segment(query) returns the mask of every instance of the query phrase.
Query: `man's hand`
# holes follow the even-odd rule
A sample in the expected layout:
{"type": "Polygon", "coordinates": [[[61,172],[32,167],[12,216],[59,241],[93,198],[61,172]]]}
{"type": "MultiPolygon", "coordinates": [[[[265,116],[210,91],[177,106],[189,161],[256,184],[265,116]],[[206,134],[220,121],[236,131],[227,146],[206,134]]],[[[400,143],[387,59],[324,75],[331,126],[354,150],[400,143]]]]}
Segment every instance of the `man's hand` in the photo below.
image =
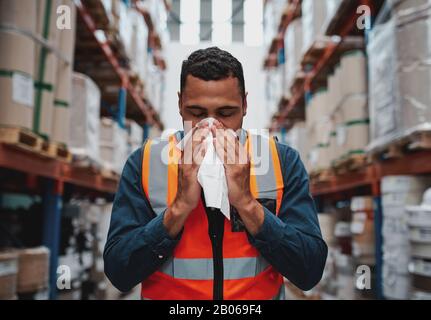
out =
{"type": "Polygon", "coordinates": [[[215,138],[214,143],[217,154],[224,164],[228,189],[228,195],[230,204],[236,208],[243,221],[246,228],[252,235],[256,235],[263,223],[264,219],[264,212],[262,207],[253,196],[250,187],[250,161],[247,150],[240,144],[239,140],[233,130],[230,129],[224,130],[220,123],[215,123],[215,127],[211,129],[215,138]]]}
{"type": "Polygon", "coordinates": [[[178,165],[178,184],[176,197],[171,205],[165,213],[164,224],[168,231],[168,234],[173,238],[175,238],[181,230],[187,218],[193,209],[195,209],[199,202],[201,195],[201,187],[197,179],[197,174],[202,160],[205,154],[205,144],[203,143],[209,132],[208,123],[204,123],[201,125],[197,126],[192,129],[192,138],[188,140],[181,155],[181,159],[178,165]]]}

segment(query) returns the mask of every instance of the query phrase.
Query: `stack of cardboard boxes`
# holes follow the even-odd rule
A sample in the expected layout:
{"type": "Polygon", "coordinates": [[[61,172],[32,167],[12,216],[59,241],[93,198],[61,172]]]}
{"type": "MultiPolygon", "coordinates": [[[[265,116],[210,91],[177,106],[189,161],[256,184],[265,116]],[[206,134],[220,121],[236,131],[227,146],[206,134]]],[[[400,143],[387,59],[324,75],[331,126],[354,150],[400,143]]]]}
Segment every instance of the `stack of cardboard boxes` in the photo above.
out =
{"type": "Polygon", "coordinates": [[[11,1],[4,0],[0,2],[1,13],[0,20],[1,27],[0,34],[1,39],[0,62],[0,87],[1,93],[0,124],[15,126],[31,129],[53,141],[64,143],[68,143],[68,135],[67,124],[69,120],[69,113],[68,109],[70,102],[75,32],[75,7],[72,0],[33,0],[11,1]],[[64,25],[65,29],[59,29],[58,22],[59,17],[57,10],[62,5],[69,7],[70,17],[64,25]]]}
{"type": "Polygon", "coordinates": [[[328,77],[328,87],[320,89],[313,94],[306,107],[306,122],[309,140],[308,159],[308,169],[313,170],[327,169],[336,161],[358,154],[364,154],[369,141],[369,123],[367,97],[366,72],[366,60],[363,51],[354,50],[346,53],[342,56],[340,62],[335,68],[334,73],[328,77]]]}

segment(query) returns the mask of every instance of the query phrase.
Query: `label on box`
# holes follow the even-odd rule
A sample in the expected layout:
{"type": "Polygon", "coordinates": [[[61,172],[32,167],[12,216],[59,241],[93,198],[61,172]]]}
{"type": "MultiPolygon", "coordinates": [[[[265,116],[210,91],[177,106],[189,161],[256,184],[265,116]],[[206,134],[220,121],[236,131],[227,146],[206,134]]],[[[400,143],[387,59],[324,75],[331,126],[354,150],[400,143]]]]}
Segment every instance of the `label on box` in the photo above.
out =
{"type": "Polygon", "coordinates": [[[362,234],[364,232],[365,226],[365,221],[355,221],[351,223],[351,232],[354,234],[362,234]]]}
{"type": "Polygon", "coordinates": [[[346,143],[347,137],[347,130],[346,126],[342,125],[338,125],[336,129],[336,134],[337,144],[340,146],[344,145],[346,143]]]}
{"type": "Polygon", "coordinates": [[[25,75],[21,73],[13,73],[12,80],[12,98],[14,102],[28,106],[33,107],[34,98],[33,79],[29,76],[25,75]]]}
{"type": "Polygon", "coordinates": [[[6,261],[0,262],[0,277],[3,276],[5,276],[18,273],[17,272],[17,263],[14,259],[14,261],[6,261]]]}

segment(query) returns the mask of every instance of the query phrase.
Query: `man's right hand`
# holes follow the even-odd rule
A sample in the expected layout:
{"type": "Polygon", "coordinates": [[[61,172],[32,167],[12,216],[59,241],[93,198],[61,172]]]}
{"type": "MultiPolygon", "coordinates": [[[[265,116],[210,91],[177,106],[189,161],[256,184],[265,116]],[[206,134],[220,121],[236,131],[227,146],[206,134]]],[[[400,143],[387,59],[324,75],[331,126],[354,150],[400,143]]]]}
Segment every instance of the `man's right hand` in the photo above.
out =
{"type": "Polygon", "coordinates": [[[178,180],[177,193],[174,201],[165,213],[164,224],[169,234],[172,238],[176,237],[183,227],[186,220],[192,210],[196,208],[200,200],[201,194],[201,187],[197,179],[197,174],[202,160],[205,154],[205,144],[203,143],[210,131],[206,122],[197,126],[192,129],[192,137],[187,142],[182,152],[181,159],[178,165],[178,180]]]}

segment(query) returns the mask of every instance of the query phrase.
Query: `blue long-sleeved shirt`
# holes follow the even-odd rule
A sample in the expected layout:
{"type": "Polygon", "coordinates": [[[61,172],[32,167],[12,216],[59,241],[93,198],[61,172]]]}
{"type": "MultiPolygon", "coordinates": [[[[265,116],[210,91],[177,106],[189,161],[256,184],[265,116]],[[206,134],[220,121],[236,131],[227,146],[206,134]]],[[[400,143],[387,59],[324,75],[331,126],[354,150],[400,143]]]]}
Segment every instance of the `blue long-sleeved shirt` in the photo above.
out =
{"type": "MultiPolygon", "coordinates": [[[[320,281],[326,260],[327,254],[327,247],[321,235],[314,203],[309,191],[308,176],[297,152],[285,144],[277,143],[277,147],[282,165],[284,184],[283,198],[278,216],[264,207],[264,223],[256,236],[248,235],[249,241],[273,267],[294,284],[302,290],[309,290],[320,281]]],[[[170,256],[181,237],[181,232],[175,240],[169,236],[163,223],[164,213],[157,216],[152,213],[149,202],[142,188],[141,180],[142,148],[135,151],[129,158],[124,168],[113,205],[111,221],[108,237],[104,252],[105,273],[113,284],[121,291],[128,291],[155,272],[170,256]]]]}

